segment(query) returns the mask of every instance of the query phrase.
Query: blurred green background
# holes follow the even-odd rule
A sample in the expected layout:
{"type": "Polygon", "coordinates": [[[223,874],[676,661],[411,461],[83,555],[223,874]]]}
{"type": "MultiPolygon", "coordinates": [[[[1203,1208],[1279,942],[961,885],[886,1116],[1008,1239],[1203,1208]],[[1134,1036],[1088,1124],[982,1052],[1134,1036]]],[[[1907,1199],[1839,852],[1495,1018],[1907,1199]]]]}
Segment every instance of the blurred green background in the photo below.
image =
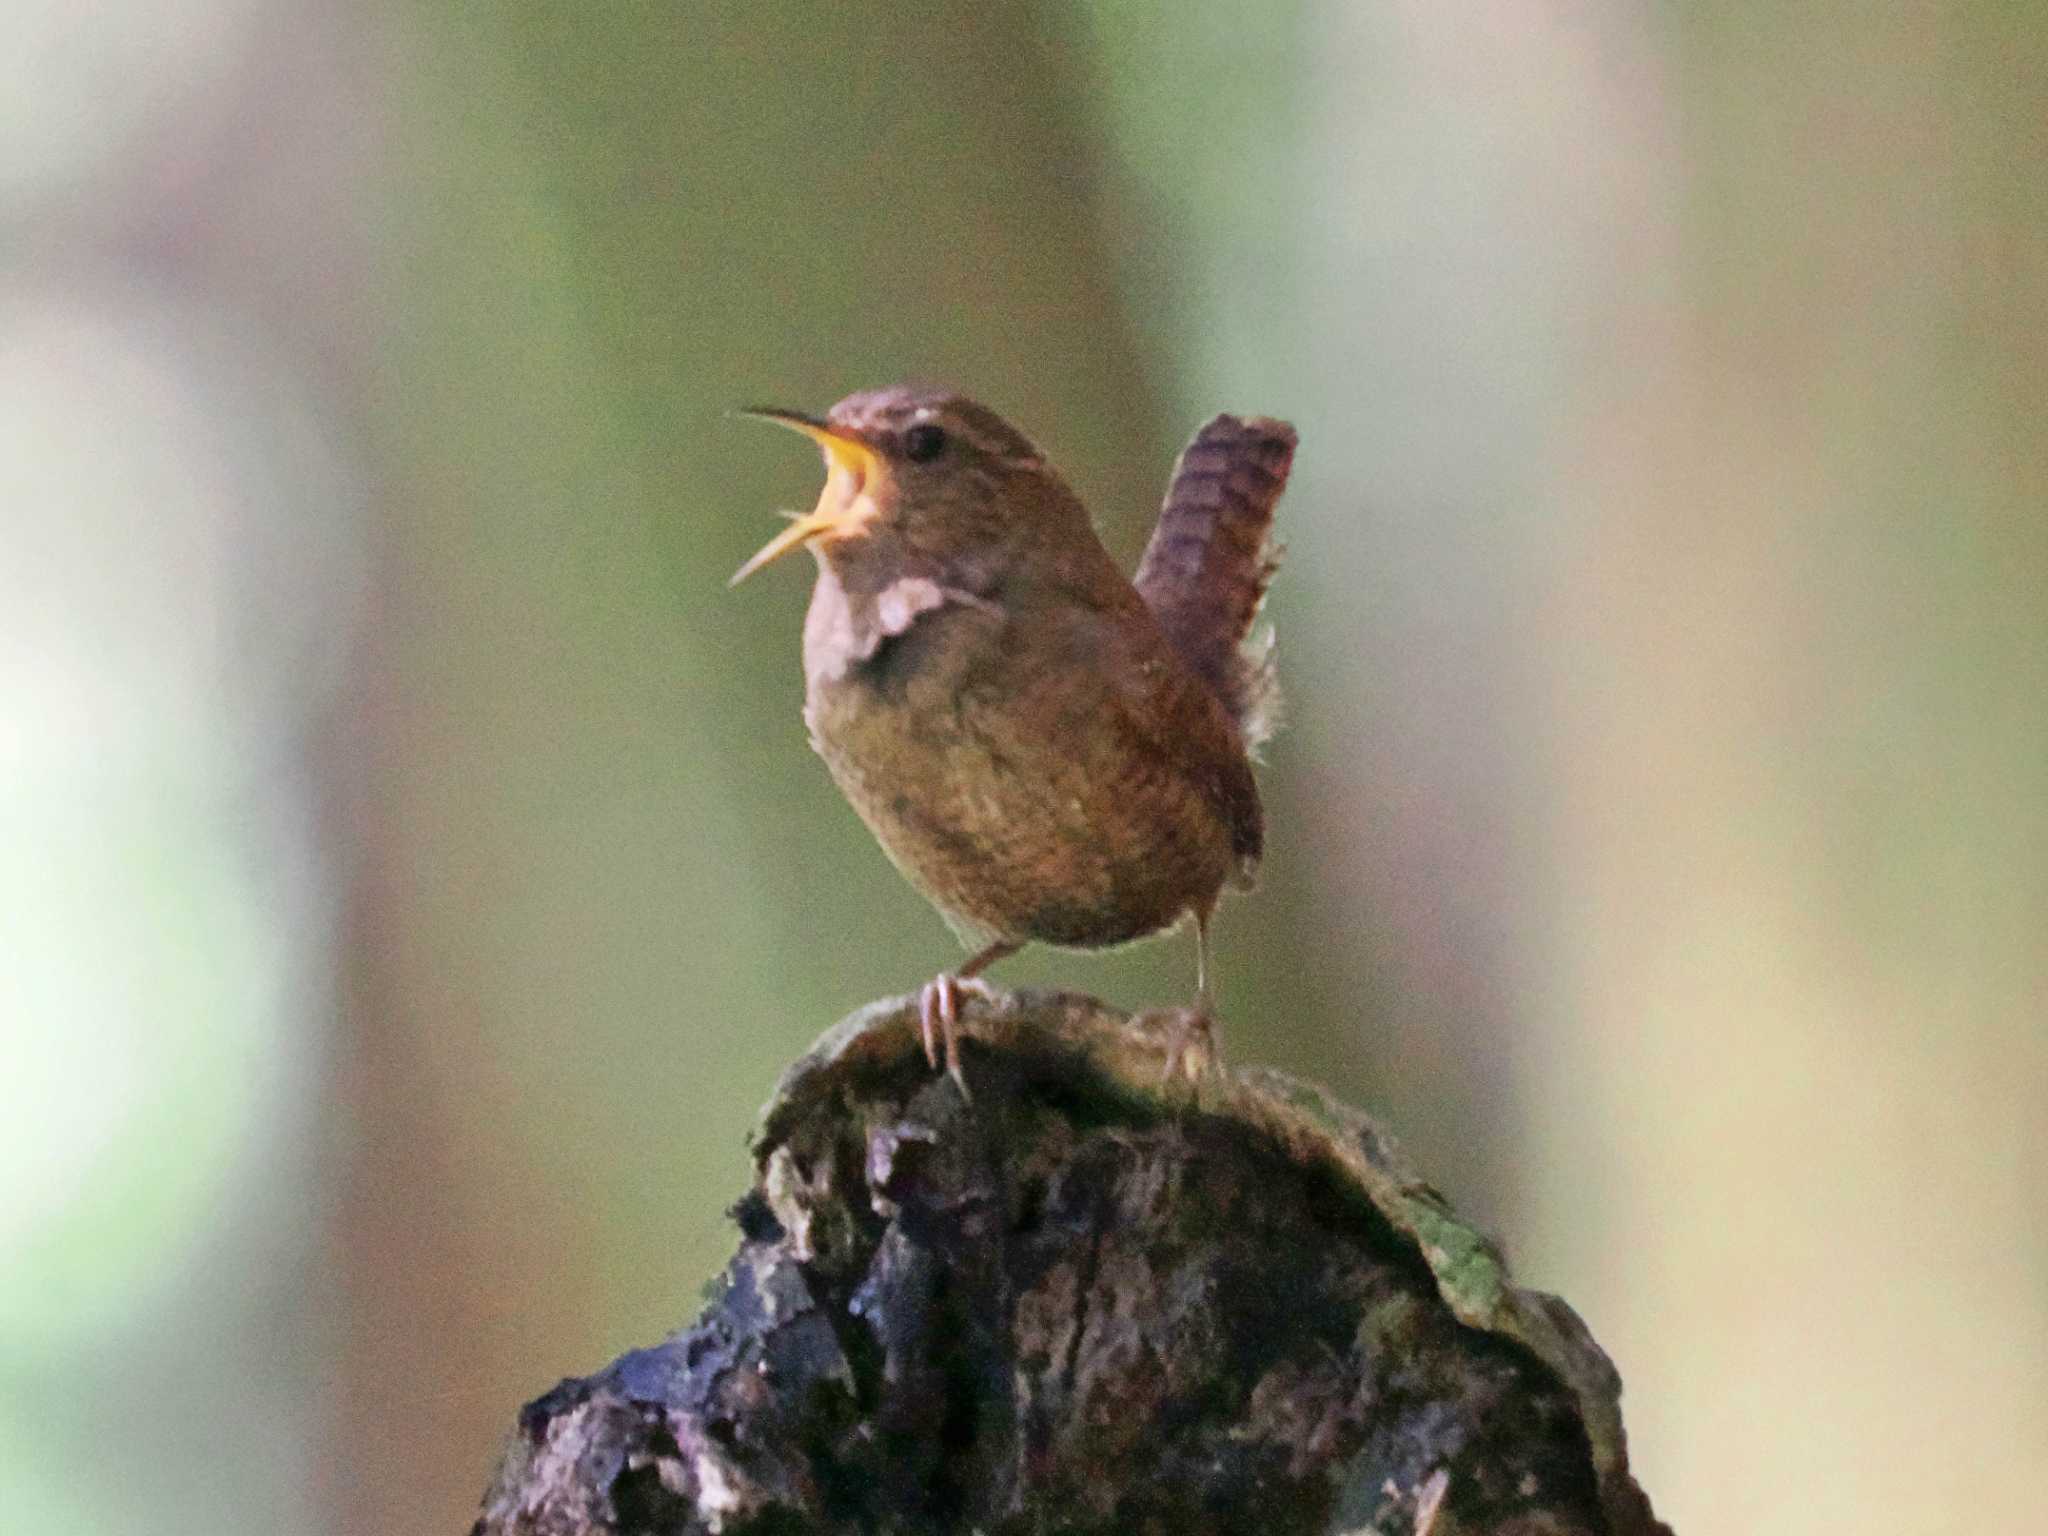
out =
{"type": "MultiPolygon", "coordinates": [[[[1570,1296],[1619,1363],[1641,1479],[1679,1530],[1920,1533],[2033,1529],[2048,1431],[2048,27],[2035,5],[1113,5],[471,4],[218,0],[90,7],[8,0],[0,124],[0,1527],[84,1533],[460,1531],[520,1401],[684,1321],[725,1252],[749,1119],[782,1064],[846,1009],[917,984],[958,952],[845,809],[802,741],[797,642],[808,579],[792,565],[728,594],[723,578],[818,486],[813,455],[721,412],[758,399],[818,410],[856,386],[945,379],[996,405],[1045,444],[1133,558],[1180,440],[1217,408],[1287,415],[1303,436],[1273,603],[1292,718],[1264,773],[1273,840],[1263,889],[1222,917],[1223,1004],[1235,1055],[1316,1075],[1385,1115],[1447,1192],[1503,1231],[1525,1277],[1570,1296]]],[[[1184,939],[1103,958],[1032,953],[998,973],[1152,1004],[1186,992],[1184,939]]]]}

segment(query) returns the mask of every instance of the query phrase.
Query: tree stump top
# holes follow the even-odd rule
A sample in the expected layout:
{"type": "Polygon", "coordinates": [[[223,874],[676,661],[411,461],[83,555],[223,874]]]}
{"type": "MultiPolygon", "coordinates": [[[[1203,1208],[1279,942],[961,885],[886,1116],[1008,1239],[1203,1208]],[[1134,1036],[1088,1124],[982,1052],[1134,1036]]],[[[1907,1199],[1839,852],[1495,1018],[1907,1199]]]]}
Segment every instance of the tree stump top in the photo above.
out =
{"type": "Polygon", "coordinates": [[[744,1240],[703,1315],[689,1329],[528,1405],[476,1528],[478,1534],[600,1532],[1140,1531],[1637,1533],[1661,1531],[1628,1471],[1616,1372],[1565,1302],[1512,1284],[1497,1244],[1455,1214],[1374,1122],[1311,1085],[1267,1069],[1236,1069],[1169,1084],[1162,1036],[1085,996],[1026,991],[970,1000],[964,1023],[973,1104],[923,1062],[912,999],[877,1002],[840,1023],[783,1076],[753,1138],[756,1184],[734,1209],[744,1240]]]}

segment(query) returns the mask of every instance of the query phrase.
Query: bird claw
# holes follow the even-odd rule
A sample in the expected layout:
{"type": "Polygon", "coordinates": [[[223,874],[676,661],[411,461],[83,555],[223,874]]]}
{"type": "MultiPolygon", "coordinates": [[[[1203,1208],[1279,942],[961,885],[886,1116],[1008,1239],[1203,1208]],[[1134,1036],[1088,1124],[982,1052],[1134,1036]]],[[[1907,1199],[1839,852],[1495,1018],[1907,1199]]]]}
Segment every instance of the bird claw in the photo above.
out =
{"type": "Polygon", "coordinates": [[[1135,1021],[1147,1030],[1163,1036],[1163,1061],[1160,1082],[1163,1088],[1178,1080],[1197,1084],[1221,1071],[1221,1058],[1217,1043],[1216,1022],[1212,1013],[1201,1006],[1146,1012],[1135,1021]]]}
{"type": "Polygon", "coordinates": [[[965,1078],[960,1052],[959,1002],[962,992],[972,992],[987,1001],[993,1001],[993,994],[987,983],[976,977],[963,977],[946,972],[924,985],[919,994],[919,1019],[922,1044],[929,1066],[935,1070],[940,1067],[942,1056],[946,1072],[954,1080],[964,1099],[971,1103],[973,1097],[965,1078]]]}
{"type": "Polygon", "coordinates": [[[941,1025],[941,1010],[948,1006],[951,996],[952,977],[942,975],[926,983],[919,993],[919,1016],[921,1039],[928,1066],[936,1070],[939,1064],[939,1042],[941,1025]]]}

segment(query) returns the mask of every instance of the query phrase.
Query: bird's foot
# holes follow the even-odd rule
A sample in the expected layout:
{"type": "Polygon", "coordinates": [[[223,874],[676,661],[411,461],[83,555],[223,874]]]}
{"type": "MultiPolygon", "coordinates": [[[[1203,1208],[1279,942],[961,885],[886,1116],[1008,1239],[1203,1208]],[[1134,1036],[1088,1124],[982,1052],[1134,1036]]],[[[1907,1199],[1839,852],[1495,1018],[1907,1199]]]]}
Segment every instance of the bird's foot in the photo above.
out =
{"type": "Polygon", "coordinates": [[[1142,1034],[1159,1041],[1164,1059],[1161,1077],[1162,1087],[1180,1079],[1195,1085],[1222,1070],[1215,1017],[1208,1008],[1197,1006],[1143,1012],[1132,1021],[1142,1034]]]}
{"type": "Polygon", "coordinates": [[[971,992],[985,1000],[993,1000],[993,994],[987,983],[977,978],[945,973],[925,984],[919,995],[919,1018],[923,1047],[929,1065],[936,1070],[943,1060],[945,1069],[955,1082],[965,1100],[973,1102],[962,1069],[959,1042],[959,1004],[962,993],[971,992]]]}

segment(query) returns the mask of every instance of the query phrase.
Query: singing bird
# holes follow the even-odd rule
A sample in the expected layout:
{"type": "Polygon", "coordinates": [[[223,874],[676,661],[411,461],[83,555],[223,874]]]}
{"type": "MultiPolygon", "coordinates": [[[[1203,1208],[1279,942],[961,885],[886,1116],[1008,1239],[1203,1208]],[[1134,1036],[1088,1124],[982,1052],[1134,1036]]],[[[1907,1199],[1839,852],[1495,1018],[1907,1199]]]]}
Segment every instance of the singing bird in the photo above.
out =
{"type": "Polygon", "coordinates": [[[1249,643],[1252,621],[1277,564],[1268,535],[1297,441],[1292,427],[1269,418],[1214,417],[1182,452],[1134,582],[1117,568],[1075,492],[1028,439],[988,408],[950,391],[899,386],[852,394],[819,418],[776,408],[744,412],[806,434],[822,449],[828,477],[818,502],[738,569],[733,584],[800,546],[814,554],[818,573],[803,633],[806,726],[833,779],[901,872],[941,913],[973,956],[920,991],[924,1051],[967,1092],[959,1041],[960,996],[988,966],[1033,941],[1074,948],[1110,947],[1194,920],[1198,964],[1194,1004],[1169,1015],[1169,1070],[1199,1042],[1206,1060],[1215,1011],[1209,923],[1225,886],[1249,886],[1263,849],[1263,818],[1251,761],[1278,703],[1269,647],[1249,643]]]}

